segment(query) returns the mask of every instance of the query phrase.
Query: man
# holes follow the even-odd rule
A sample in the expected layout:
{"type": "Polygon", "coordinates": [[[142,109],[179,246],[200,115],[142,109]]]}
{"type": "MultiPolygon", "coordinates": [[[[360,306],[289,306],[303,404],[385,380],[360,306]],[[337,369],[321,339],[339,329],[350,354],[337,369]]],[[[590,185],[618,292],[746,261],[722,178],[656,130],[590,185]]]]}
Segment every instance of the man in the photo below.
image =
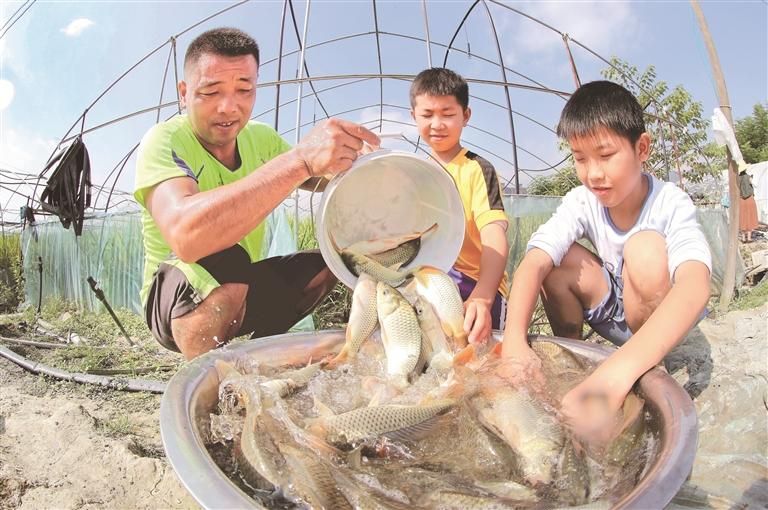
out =
{"type": "Polygon", "coordinates": [[[318,125],[293,149],[271,127],[249,120],[255,100],[260,52],[254,39],[237,29],[222,28],[207,31],[192,41],[185,55],[183,80],[177,86],[185,114],[153,127],[143,138],[137,156],[135,198],[142,208],[145,255],[144,283],[141,292],[147,323],[157,340],[167,348],[181,352],[189,360],[243,334],[262,336],[284,332],[320,302],[336,282],[317,251],[305,252],[260,261],[264,232],[263,219],[300,185],[315,187],[316,179],[349,169],[365,142],[377,147],[380,139],[361,126],[333,118],[318,125]]]}

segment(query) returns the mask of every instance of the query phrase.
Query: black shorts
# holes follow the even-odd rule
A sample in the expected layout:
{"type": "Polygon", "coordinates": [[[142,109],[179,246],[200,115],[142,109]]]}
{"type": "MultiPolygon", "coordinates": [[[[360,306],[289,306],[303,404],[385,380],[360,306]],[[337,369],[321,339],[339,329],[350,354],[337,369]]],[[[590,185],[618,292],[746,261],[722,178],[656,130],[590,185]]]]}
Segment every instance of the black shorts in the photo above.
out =
{"type": "MultiPolygon", "coordinates": [[[[220,284],[231,283],[242,283],[248,285],[245,316],[237,336],[249,334],[253,337],[267,336],[286,332],[302,318],[312,311],[334,286],[336,280],[330,271],[325,271],[327,281],[315,289],[317,294],[314,298],[307,293],[306,285],[327,267],[318,250],[297,252],[286,256],[273,257],[253,263],[245,250],[239,244],[219,252],[205,257],[197,262],[220,284]]],[[[193,311],[203,300],[180,269],[165,263],[161,263],[153,278],[145,310],[145,318],[150,330],[161,345],[171,350],[179,351],[172,334],[171,321],[193,311]]]]}

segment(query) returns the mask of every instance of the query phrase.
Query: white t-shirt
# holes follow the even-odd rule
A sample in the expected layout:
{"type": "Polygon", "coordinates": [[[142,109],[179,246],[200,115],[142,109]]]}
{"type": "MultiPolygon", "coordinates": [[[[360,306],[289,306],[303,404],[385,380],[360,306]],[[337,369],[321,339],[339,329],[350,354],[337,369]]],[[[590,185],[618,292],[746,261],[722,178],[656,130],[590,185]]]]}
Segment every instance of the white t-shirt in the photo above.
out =
{"type": "Polygon", "coordinates": [[[560,265],[563,257],[574,242],[583,238],[589,239],[608,270],[616,274],[621,266],[624,245],[631,236],[640,231],[656,231],[666,239],[669,274],[672,282],[677,266],[686,261],[693,260],[703,262],[712,273],[710,249],[697,221],[695,208],[688,195],[672,183],[665,183],[648,174],[642,174],[648,179],[649,191],[635,225],[627,231],[621,231],[614,225],[606,208],[600,204],[596,196],[584,186],[577,187],[564,196],[561,204],[552,217],[533,234],[526,249],[540,248],[550,256],[556,266],[560,265]]]}

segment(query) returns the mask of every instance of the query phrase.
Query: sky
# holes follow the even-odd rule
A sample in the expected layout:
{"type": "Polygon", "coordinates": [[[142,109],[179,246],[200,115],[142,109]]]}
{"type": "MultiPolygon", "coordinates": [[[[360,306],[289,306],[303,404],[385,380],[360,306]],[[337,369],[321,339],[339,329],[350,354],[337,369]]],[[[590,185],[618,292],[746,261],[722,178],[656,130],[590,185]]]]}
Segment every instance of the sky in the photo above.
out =
{"type": "MultiPolygon", "coordinates": [[[[12,215],[34,188],[20,184],[10,172],[38,175],[60,141],[85,129],[84,139],[90,151],[94,183],[129,192],[133,189],[133,156],[121,163],[152,125],[177,113],[174,69],[180,73],[184,50],[194,36],[215,26],[236,26],[252,34],[260,44],[262,60],[254,117],[277,128],[290,143],[297,142],[297,118],[304,135],[326,112],[375,127],[383,111],[383,132],[399,132],[416,141],[408,110],[408,81],[400,79],[327,79],[313,81],[319,100],[304,83],[300,112],[296,109],[299,85],[282,85],[279,114],[275,114],[277,70],[282,2],[254,0],[246,3],[201,1],[183,2],[1,0],[0,11],[0,161],[0,210],[12,215]],[[229,6],[235,7],[190,29],[196,23],[229,6]],[[135,112],[166,103],[171,105],[131,117],[135,112]],[[170,42],[173,35],[176,42],[175,59],[170,42]]],[[[469,147],[491,160],[505,181],[513,176],[510,118],[505,107],[509,96],[514,125],[522,184],[564,158],[553,132],[565,99],[555,94],[514,87],[505,93],[499,61],[504,60],[508,82],[571,92],[575,86],[561,36],[511,9],[536,17],[607,59],[617,56],[642,70],[653,64],[659,80],[685,87],[703,106],[706,118],[719,103],[705,46],[689,2],[516,2],[477,4],[458,33],[457,28],[473,1],[426,1],[431,52],[427,52],[424,7],[421,1],[377,1],[375,18],[371,1],[310,1],[305,59],[311,77],[330,77],[379,74],[379,52],[383,75],[412,76],[430,65],[441,66],[451,37],[456,33],[453,51],[448,54],[447,64],[470,80],[472,119],[462,138],[469,147]]],[[[749,115],[757,102],[768,102],[768,3],[761,1],[700,2],[722,64],[735,120],[749,115]]],[[[290,21],[285,28],[281,79],[299,76],[298,36],[303,37],[306,1],[293,2],[299,36],[290,21]]],[[[571,42],[574,59],[582,82],[598,79],[606,63],[571,42]]],[[[413,151],[411,144],[389,142],[386,147],[413,151]]],[[[112,196],[110,206],[126,202],[130,194],[112,196]]],[[[98,195],[97,205],[105,206],[109,189],[98,195]]]]}

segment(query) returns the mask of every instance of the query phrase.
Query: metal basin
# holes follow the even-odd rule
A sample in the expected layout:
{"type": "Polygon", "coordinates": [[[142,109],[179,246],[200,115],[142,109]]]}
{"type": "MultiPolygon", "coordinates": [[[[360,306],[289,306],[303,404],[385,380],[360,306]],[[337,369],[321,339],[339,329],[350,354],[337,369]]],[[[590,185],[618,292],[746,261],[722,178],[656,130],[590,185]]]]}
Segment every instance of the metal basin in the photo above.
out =
{"type": "MultiPolygon", "coordinates": [[[[160,414],[161,435],[167,457],[182,483],[203,508],[207,509],[224,508],[259,508],[258,504],[234,484],[217,466],[206,450],[204,439],[209,436],[209,414],[215,410],[218,399],[218,379],[214,366],[215,359],[232,360],[248,355],[271,365],[304,363],[339,349],[344,342],[344,332],[339,330],[278,335],[209,352],[186,365],[171,379],[162,398],[160,414]]],[[[660,369],[652,369],[639,380],[639,391],[644,398],[651,417],[651,427],[658,438],[657,450],[651,454],[643,476],[639,483],[613,507],[630,509],[663,508],[675,495],[691,471],[697,444],[697,420],[693,403],[685,392],[670,376],[660,369]]],[[[602,360],[612,352],[611,348],[554,337],[538,337],[538,339],[553,341],[592,360],[602,360]]],[[[501,333],[497,331],[494,336],[500,341],[501,333]]]]}

